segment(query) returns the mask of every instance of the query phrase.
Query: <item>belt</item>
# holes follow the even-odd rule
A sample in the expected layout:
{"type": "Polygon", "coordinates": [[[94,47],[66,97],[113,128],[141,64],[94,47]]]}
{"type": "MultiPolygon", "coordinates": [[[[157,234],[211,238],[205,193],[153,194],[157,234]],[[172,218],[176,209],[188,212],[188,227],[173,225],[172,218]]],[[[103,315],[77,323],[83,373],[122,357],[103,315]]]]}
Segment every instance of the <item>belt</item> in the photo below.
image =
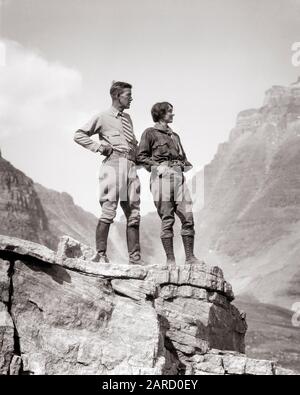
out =
{"type": "Polygon", "coordinates": [[[135,155],[130,152],[122,152],[114,150],[112,154],[110,155],[108,159],[117,158],[125,158],[133,162],[135,162],[135,155]]]}
{"type": "Polygon", "coordinates": [[[165,161],[160,164],[162,164],[167,166],[177,171],[182,171],[184,167],[184,164],[181,162],[173,160],[175,161],[170,160],[172,161],[165,161]]]}
{"type": "MultiPolygon", "coordinates": [[[[170,169],[165,173],[163,174],[167,174],[171,176],[173,174],[177,174],[183,177],[183,170],[181,166],[180,165],[176,165],[170,166],[169,167],[168,162],[166,162],[162,163],[170,169]]],[[[158,166],[154,166],[156,167],[152,167],[152,174],[153,176],[157,176],[158,172],[158,166]]]]}
{"type": "Polygon", "coordinates": [[[129,153],[125,152],[113,151],[113,153],[109,156],[112,157],[122,157],[127,158],[129,157],[129,153]]]}

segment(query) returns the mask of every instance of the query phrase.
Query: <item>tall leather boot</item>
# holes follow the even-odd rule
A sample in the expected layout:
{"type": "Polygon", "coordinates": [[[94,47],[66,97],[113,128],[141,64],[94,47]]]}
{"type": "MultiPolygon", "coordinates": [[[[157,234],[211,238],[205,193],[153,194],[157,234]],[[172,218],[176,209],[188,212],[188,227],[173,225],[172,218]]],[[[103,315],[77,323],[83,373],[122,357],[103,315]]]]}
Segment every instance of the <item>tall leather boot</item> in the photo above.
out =
{"type": "Polygon", "coordinates": [[[201,262],[195,257],[194,252],[194,240],[195,240],[194,236],[182,236],[184,246],[186,257],[186,264],[200,264],[201,262]]]}
{"type": "Polygon", "coordinates": [[[131,226],[127,226],[126,234],[127,236],[127,242],[129,258],[129,264],[135,264],[142,265],[143,263],[142,259],[141,258],[140,237],[140,229],[139,225],[131,226]]]}
{"type": "Polygon", "coordinates": [[[108,223],[103,222],[99,220],[96,230],[96,248],[97,252],[95,256],[92,259],[92,261],[102,263],[109,263],[109,260],[106,254],[107,248],[107,243],[110,226],[110,224],[108,223]]]}
{"type": "Polygon", "coordinates": [[[166,254],[167,260],[167,265],[176,265],[173,242],[173,237],[169,238],[162,238],[162,243],[166,254]]]}

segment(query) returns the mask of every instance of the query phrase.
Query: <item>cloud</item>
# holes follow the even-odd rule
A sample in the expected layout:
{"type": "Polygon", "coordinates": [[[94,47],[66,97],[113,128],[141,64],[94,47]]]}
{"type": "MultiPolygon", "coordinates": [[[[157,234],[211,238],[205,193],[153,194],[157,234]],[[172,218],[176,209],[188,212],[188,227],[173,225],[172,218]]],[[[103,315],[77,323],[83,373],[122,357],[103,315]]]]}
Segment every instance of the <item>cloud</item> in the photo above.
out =
{"type": "Polygon", "coordinates": [[[1,40],[0,45],[5,53],[5,61],[0,68],[0,136],[8,136],[12,134],[30,132],[30,134],[39,131],[52,128],[60,125],[60,121],[64,120],[63,124],[70,123],[73,115],[71,109],[75,114],[79,114],[74,108],[74,99],[81,89],[82,79],[80,73],[57,62],[51,63],[38,54],[31,51],[14,42],[1,40]]]}
{"type": "Polygon", "coordinates": [[[50,62],[38,53],[12,41],[5,41],[0,39],[0,47],[5,48],[5,60],[0,68],[0,146],[3,157],[34,180],[52,189],[69,192],[81,206],[93,211],[92,205],[96,187],[95,180],[90,169],[96,168],[94,163],[96,156],[84,156],[85,152],[77,147],[73,140],[74,131],[89,119],[94,110],[87,105],[82,90],[82,76],[78,71],[57,62],[50,62]],[[88,110],[82,110],[83,103],[88,110]],[[84,160],[80,162],[80,155],[84,160]]]}
{"type": "Polygon", "coordinates": [[[4,6],[10,3],[12,1],[10,0],[0,0],[0,7],[3,6],[4,6]]]}

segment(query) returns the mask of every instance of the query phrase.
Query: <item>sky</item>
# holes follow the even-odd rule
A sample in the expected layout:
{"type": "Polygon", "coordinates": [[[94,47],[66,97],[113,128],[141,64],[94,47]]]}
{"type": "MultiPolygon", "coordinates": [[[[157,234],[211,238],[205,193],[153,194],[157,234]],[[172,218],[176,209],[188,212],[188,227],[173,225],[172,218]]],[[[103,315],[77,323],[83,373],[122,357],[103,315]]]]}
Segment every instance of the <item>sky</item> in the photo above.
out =
{"type": "MultiPolygon", "coordinates": [[[[133,86],[133,101],[130,112],[138,139],[146,128],[152,125],[150,110],[156,101],[170,101],[174,106],[175,117],[173,129],[180,134],[188,158],[194,165],[194,173],[212,160],[220,143],[226,141],[240,111],[262,106],[265,91],[274,85],[288,85],[297,80],[300,73],[300,66],[296,67],[291,63],[293,43],[300,42],[300,0],[47,0],[0,0],[0,148],[4,157],[34,180],[49,188],[70,193],[77,204],[99,217],[98,188],[98,172],[103,158],[73,143],[73,133],[96,113],[111,107],[109,88],[113,80],[129,81],[133,86]]],[[[142,184],[142,214],[155,209],[150,195],[148,174],[143,169],[140,173],[142,184]]]]}

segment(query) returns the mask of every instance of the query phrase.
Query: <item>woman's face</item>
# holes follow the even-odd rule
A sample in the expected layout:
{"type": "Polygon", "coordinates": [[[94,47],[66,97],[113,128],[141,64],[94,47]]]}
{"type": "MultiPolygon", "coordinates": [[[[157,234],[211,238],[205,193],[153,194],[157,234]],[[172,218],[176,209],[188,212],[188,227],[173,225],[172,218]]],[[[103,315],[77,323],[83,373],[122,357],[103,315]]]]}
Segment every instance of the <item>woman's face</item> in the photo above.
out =
{"type": "Polygon", "coordinates": [[[163,120],[167,123],[172,123],[173,121],[173,119],[175,115],[173,112],[173,107],[169,105],[165,115],[164,114],[163,120]]]}

